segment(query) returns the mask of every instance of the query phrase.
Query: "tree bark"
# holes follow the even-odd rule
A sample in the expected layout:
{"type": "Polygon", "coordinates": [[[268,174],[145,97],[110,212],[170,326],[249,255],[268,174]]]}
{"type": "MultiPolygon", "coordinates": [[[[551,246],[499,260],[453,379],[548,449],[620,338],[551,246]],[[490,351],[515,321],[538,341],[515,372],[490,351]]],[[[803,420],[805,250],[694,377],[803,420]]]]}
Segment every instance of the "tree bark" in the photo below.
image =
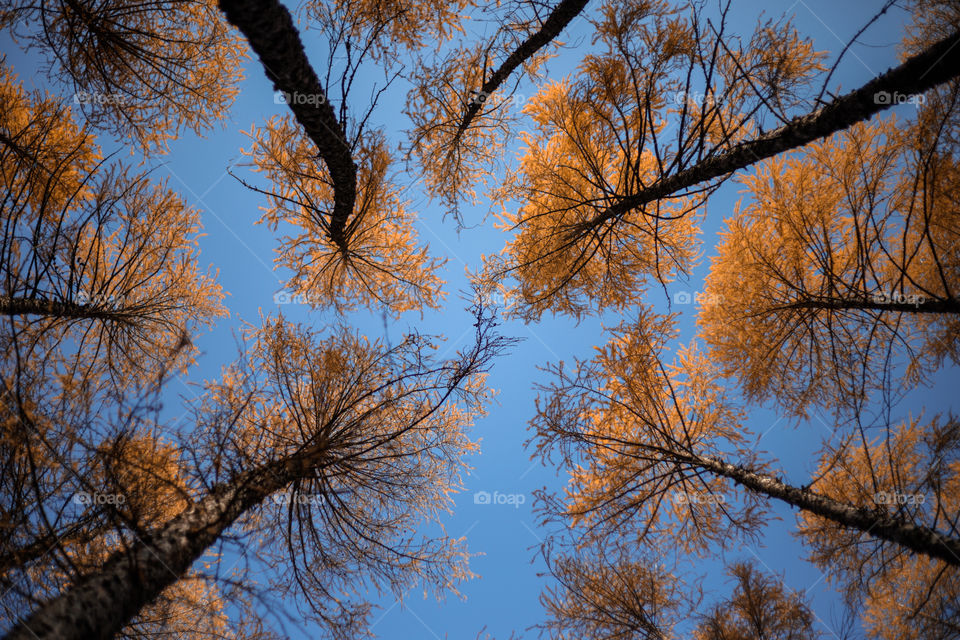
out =
{"type": "Polygon", "coordinates": [[[71,301],[64,301],[35,298],[26,298],[6,296],[0,296],[0,315],[37,315],[64,318],[105,320],[121,322],[128,322],[127,316],[121,308],[114,308],[93,304],[83,304],[71,301]]]}
{"type": "Polygon", "coordinates": [[[877,301],[871,298],[862,299],[816,299],[800,301],[785,305],[781,308],[805,309],[842,310],[863,310],[920,313],[943,314],[960,314],[960,300],[952,298],[944,299],[927,299],[911,302],[891,301],[887,302],[877,301]]]}
{"type": "Polygon", "coordinates": [[[814,112],[795,118],[787,124],[755,139],[739,143],[727,151],[706,159],[669,177],[665,177],[633,194],[623,197],[586,224],[584,228],[593,228],[653,201],[663,199],[689,188],[748,167],[755,163],[801,146],[847,128],[888,108],[894,103],[893,96],[918,94],[960,75],[960,31],[940,41],[862,86],[814,112]]]}
{"type": "Polygon", "coordinates": [[[877,539],[895,543],[923,555],[943,561],[953,566],[960,566],[960,539],[948,537],[932,529],[911,524],[874,510],[838,501],[805,488],[794,487],[773,477],[736,466],[717,458],[689,455],[690,464],[729,479],[753,491],[781,501],[827,519],[842,526],[859,530],[877,539]]]}
{"type": "Polygon", "coordinates": [[[299,34],[287,9],[276,0],[220,0],[219,6],[229,21],[242,32],[259,58],[267,76],[273,83],[275,89],[293,98],[288,105],[297,120],[317,147],[319,155],[329,170],[334,190],[334,205],[329,224],[328,236],[344,253],[348,250],[347,221],[355,206],[357,183],[357,171],[345,133],[319,80],[307,57],[299,34]],[[310,99],[298,100],[296,96],[304,96],[310,99]]]}
{"type": "Polygon", "coordinates": [[[509,77],[516,68],[557,37],[560,33],[585,7],[589,0],[563,0],[554,9],[538,31],[530,36],[516,49],[508,57],[481,87],[478,94],[482,99],[469,100],[466,110],[453,139],[455,145],[482,109],[484,100],[495,92],[509,77]]]}
{"type": "Polygon", "coordinates": [[[190,506],[146,539],[142,539],[126,552],[118,552],[109,558],[101,570],[71,586],[62,593],[37,609],[8,633],[7,640],[74,640],[112,638],[146,605],[155,599],[165,588],[179,580],[191,566],[243,513],[286,485],[306,469],[301,459],[293,459],[255,469],[241,475],[232,482],[217,485],[204,497],[190,506]]]}

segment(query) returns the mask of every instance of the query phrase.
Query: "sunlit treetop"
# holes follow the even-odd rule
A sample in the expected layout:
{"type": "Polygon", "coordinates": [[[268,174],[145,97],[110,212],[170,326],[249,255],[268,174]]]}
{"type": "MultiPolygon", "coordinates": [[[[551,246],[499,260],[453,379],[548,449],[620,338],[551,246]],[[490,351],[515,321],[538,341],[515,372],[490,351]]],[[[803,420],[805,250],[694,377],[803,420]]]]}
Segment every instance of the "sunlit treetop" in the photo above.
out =
{"type": "Polygon", "coordinates": [[[748,446],[749,432],[743,427],[741,411],[732,403],[715,367],[695,345],[680,348],[673,363],[665,364],[662,359],[667,343],[676,337],[675,318],[644,311],[639,317],[612,330],[609,341],[592,360],[580,362],[568,374],[561,365],[550,369],[558,378],[538,397],[537,414],[531,423],[537,432],[537,452],[549,459],[559,455],[571,474],[562,504],[548,504],[547,513],[562,517],[583,533],[583,543],[615,533],[636,540],[635,544],[654,545],[665,539],[690,553],[705,554],[712,544],[728,545],[741,536],[752,537],[763,518],[758,503],[748,496],[738,501],[729,480],[697,472],[693,457],[726,456],[750,462],[754,456],[748,446]]]}
{"type": "Polygon", "coordinates": [[[23,200],[34,213],[43,210],[58,212],[69,205],[83,200],[86,194],[85,179],[102,157],[92,135],[77,123],[71,109],[53,96],[26,92],[9,66],[0,62],[0,101],[4,105],[0,117],[0,176],[3,188],[17,200],[23,200]]]}
{"type": "Polygon", "coordinates": [[[317,618],[337,637],[358,637],[369,610],[366,584],[398,593],[413,586],[456,592],[457,583],[470,576],[462,539],[431,538],[417,534],[417,527],[452,508],[453,495],[462,489],[463,456],[478,449],[466,436],[466,430],[483,412],[491,393],[470,354],[446,363],[434,362],[430,339],[412,334],[391,348],[342,328],[325,334],[278,318],[269,318],[248,333],[249,358],[227,369],[221,379],[209,382],[197,412],[197,424],[208,478],[226,478],[252,466],[301,457],[314,469],[244,518],[244,530],[256,533],[258,553],[275,567],[276,590],[300,594],[313,609],[305,615],[317,618]]]}
{"type": "Polygon", "coordinates": [[[492,186],[491,175],[501,164],[503,153],[512,138],[514,125],[523,96],[515,92],[522,80],[542,80],[553,48],[563,44],[557,38],[561,30],[583,10],[583,2],[565,0],[555,5],[547,16],[523,6],[513,7],[509,14],[498,19],[497,29],[493,36],[471,45],[462,45],[433,56],[423,55],[411,77],[412,87],[408,93],[405,111],[414,126],[409,132],[410,151],[424,171],[423,182],[429,194],[439,200],[460,226],[468,224],[462,218],[459,207],[463,203],[474,204],[478,202],[476,187],[482,184],[488,188],[492,186]]]}
{"type": "Polygon", "coordinates": [[[712,262],[698,321],[713,358],[723,370],[739,379],[749,400],[774,400],[793,415],[805,416],[810,408],[860,407],[871,391],[889,387],[892,380],[887,368],[892,361],[902,367],[906,387],[926,378],[948,359],[958,360],[955,315],[960,306],[953,283],[960,271],[957,255],[960,237],[951,219],[957,210],[954,194],[958,176],[955,160],[923,151],[911,141],[917,129],[901,130],[895,118],[863,124],[811,146],[795,156],[768,160],[743,180],[748,198],[723,232],[712,262]]]}
{"type": "Polygon", "coordinates": [[[49,73],[63,84],[66,99],[75,103],[90,125],[131,141],[145,154],[166,152],[168,142],[188,131],[200,134],[225,117],[237,94],[246,52],[243,40],[230,30],[214,0],[162,0],[146,3],[139,0],[66,0],[54,3],[37,3],[15,0],[0,13],[0,27],[9,27],[17,40],[45,55],[49,73]]]}
{"type": "MultiPolygon", "coordinates": [[[[957,536],[960,513],[960,425],[953,416],[938,416],[931,419],[911,418],[880,433],[873,429],[858,437],[846,438],[823,452],[813,489],[876,512],[885,513],[914,525],[931,527],[948,535],[957,536]]],[[[905,639],[954,638],[956,613],[960,610],[960,571],[956,566],[921,555],[911,554],[895,545],[885,544],[861,532],[845,529],[806,512],[798,516],[801,536],[809,547],[809,557],[860,611],[865,628],[872,637],[884,640],[905,639]]]]}
{"type": "Polygon", "coordinates": [[[517,170],[510,172],[494,200],[503,203],[502,228],[515,233],[499,257],[488,260],[489,277],[515,277],[514,313],[530,321],[550,310],[578,317],[636,305],[651,282],[665,283],[689,274],[699,255],[696,237],[708,189],[686,191],[626,206],[673,174],[726,149],[758,130],[764,118],[797,105],[795,94],[820,68],[818,55],[788,22],[761,24],[745,47],[734,50],[723,49],[698,16],[673,11],[665,3],[645,3],[636,6],[606,5],[596,26],[600,52],[586,55],[576,77],[545,84],[523,110],[535,126],[521,137],[524,146],[517,170]],[[699,89],[693,81],[699,74],[711,79],[709,89],[699,89]]]}
{"type": "Polygon", "coordinates": [[[354,152],[358,173],[356,205],[346,224],[346,251],[330,238],[330,214],[333,204],[333,191],[329,176],[320,165],[312,144],[287,117],[274,117],[263,127],[254,127],[249,134],[253,143],[246,153],[256,171],[263,172],[270,182],[268,203],[261,220],[275,230],[295,230],[297,234],[283,237],[278,250],[277,265],[291,270],[292,274],[286,285],[289,295],[300,295],[315,308],[331,307],[342,313],[361,307],[385,310],[394,315],[412,309],[437,308],[445,295],[441,288],[443,281],[436,273],[444,261],[429,256],[427,246],[418,244],[414,227],[415,213],[408,209],[400,187],[392,181],[391,169],[392,159],[383,134],[368,131],[357,142],[354,152]]]}
{"type": "Polygon", "coordinates": [[[337,25],[342,38],[351,40],[355,49],[368,52],[374,60],[381,62],[395,61],[401,50],[415,51],[427,46],[433,47],[448,40],[456,34],[463,32],[462,24],[466,12],[476,5],[476,0],[429,0],[414,2],[404,2],[400,0],[336,0],[332,3],[315,0],[309,0],[303,5],[306,15],[322,24],[337,25]]]}

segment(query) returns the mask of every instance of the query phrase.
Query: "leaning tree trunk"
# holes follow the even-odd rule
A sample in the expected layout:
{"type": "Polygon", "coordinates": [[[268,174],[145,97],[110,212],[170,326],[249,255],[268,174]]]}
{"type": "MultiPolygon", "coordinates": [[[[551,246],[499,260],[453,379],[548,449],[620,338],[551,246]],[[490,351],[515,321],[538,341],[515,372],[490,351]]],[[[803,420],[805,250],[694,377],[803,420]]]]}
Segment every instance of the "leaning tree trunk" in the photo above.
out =
{"type": "Polygon", "coordinates": [[[289,11],[277,0],[220,0],[219,6],[229,21],[241,31],[260,60],[267,76],[273,83],[275,89],[289,95],[309,95],[311,100],[289,100],[288,106],[318,150],[318,154],[329,170],[334,193],[334,204],[328,225],[328,237],[345,253],[348,249],[347,221],[355,206],[357,182],[357,171],[344,130],[319,80],[306,55],[304,47],[289,11]]]}
{"type": "Polygon", "coordinates": [[[835,100],[817,111],[798,117],[775,130],[751,140],[738,143],[728,150],[706,159],[673,175],[661,179],[631,195],[625,196],[602,212],[585,226],[593,228],[651,202],[669,197],[699,184],[725,176],[764,160],[847,128],[888,108],[894,103],[890,96],[918,94],[960,76],[960,31],[938,42],[855,90],[835,100]]]}
{"type": "Polygon", "coordinates": [[[120,322],[129,321],[129,314],[124,312],[123,307],[98,304],[85,304],[74,301],[8,296],[0,295],[0,315],[37,315],[73,319],[86,319],[107,320],[120,322]]]}
{"type": "Polygon", "coordinates": [[[146,605],[153,601],[166,588],[180,579],[200,556],[244,513],[303,474],[308,467],[302,456],[245,472],[230,482],[217,485],[206,495],[146,538],[142,538],[128,550],[114,553],[97,573],[81,580],[36,610],[8,634],[7,640],[75,640],[112,638],[146,605]]]}
{"type": "Polygon", "coordinates": [[[759,473],[734,465],[717,458],[690,455],[684,457],[685,462],[729,479],[755,492],[781,501],[824,518],[844,527],[859,530],[878,539],[898,544],[920,554],[943,561],[954,566],[960,566],[960,540],[942,534],[933,529],[915,525],[865,507],[861,507],[838,501],[805,488],[794,487],[766,474],[759,473]]]}
{"type": "Polygon", "coordinates": [[[528,60],[541,49],[556,38],[560,33],[585,7],[589,0],[562,0],[552,11],[539,30],[531,35],[513,51],[501,65],[492,73],[479,90],[479,95],[482,99],[469,101],[465,112],[454,137],[455,144],[470,126],[479,113],[486,98],[494,93],[509,77],[517,67],[528,60]]]}
{"type": "Polygon", "coordinates": [[[813,298],[786,304],[780,308],[791,309],[835,310],[856,310],[890,312],[903,312],[948,315],[960,315],[960,299],[954,298],[940,298],[922,299],[918,296],[914,302],[905,301],[902,297],[887,300],[871,298],[853,299],[813,298]]]}

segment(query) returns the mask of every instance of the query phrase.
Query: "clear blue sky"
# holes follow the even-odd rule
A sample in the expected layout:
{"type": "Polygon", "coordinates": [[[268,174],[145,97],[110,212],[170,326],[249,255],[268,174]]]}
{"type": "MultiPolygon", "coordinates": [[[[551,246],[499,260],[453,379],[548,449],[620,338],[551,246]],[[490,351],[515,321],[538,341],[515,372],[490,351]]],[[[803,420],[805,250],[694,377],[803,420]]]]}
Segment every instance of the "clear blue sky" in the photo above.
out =
{"type": "MultiPolygon", "coordinates": [[[[471,433],[482,444],[482,453],[470,461],[474,469],[456,503],[456,512],[443,520],[448,535],[467,536],[471,552],[478,553],[470,568],[481,576],[463,586],[464,601],[452,597],[440,603],[411,592],[402,604],[387,596],[373,616],[375,632],[384,639],[474,638],[485,624],[487,633],[504,640],[514,631],[521,632],[544,618],[537,598],[545,581],[536,575],[545,568],[531,560],[542,535],[532,511],[532,491],[543,486],[560,488],[565,479],[533,459],[523,445],[529,436],[526,424],[533,414],[534,383],[546,381],[538,365],[591,355],[593,347],[605,343],[603,324],[616,325],[617,317],[581,321],[548,317],[533,326],[511,321],[501,326],[504,333],[525,339],[507,356],[496,363],[488,382],[500,391],[497,403],[471,433]],[[475,495],[480,491],[511,495],[517,504],[475,504],[475,495]]],[[[273,91],[257,61],[248,61],[245,83],[224,127],[201,139],[186,137],[172,143],[172,152],[157,164],[155,176],[169,178],[169,184],[203,212],[202,264],[217,268],[231,316],[194,342],[205,352],[189,379],[195,382],[216,377],[221,366],[236,358],[235,328],[278,310],[272,299],[286,274],[272,269],[276,239],[266,227],[253,225],[265,200],[242,186],[225,173],[240,157],[239,148],[250,146],[242,132],[287,108],[274,102],[273,91]]],[[[470,336],[472,321],[458,297],[467,287],[465,268],[478,269],[481,254],[498,252],[507,238],[488,221],[458,234],[451,220],[442,220],[442,209],[428,201],[413,176],[407,196],[418,213],[417,230],[434,255],[449,259],[444,274],[449,301],[442,313],[410,314],[385,325],[380,313],[358,313],[349,321],[371,336],[387,336],[394,342],[409,328],[446,335],[451,351],[470,336]]],[[[794,15],[799,31],[813,38],[816,49],[831,51],[831,60],[881,3],[874,1],[799,0],[795,2],[736,1],[730,31],[748,37],[761,11],[773,19],[785,13],[794,15]]],[[[802,561],[803,549],[790,534],[795,516],[788,509],[774,508],[783,519],[768,526],[765,545],[731,554],[728,559],[756,559],[767,568],[784,573],[788,586],[807,591],[826,625],[839,601],[816,568],[802,561]]],[[[750,429],[763,436],[758,446],[778,458],[787,477],[801,484],[809,475],[824,427],[816,421],[794,427],[771,411],[759,408],[751,413],[750,429]]],[[[895,64],[904,13],[895,9],[879,21],[848,53],[832,84],[852,89],[895,64]]],[[[704,227],[705,257],[689,282],[673,284],[669,293],[700,290],[715,239],[737,198],[737,186],[731,182],[712,199],[704,227]]],[[[590,43],[590,26],[581,15],[562,36],[569,46],[548,66],[550,79],[571,73],[590,43]]],[[[398,81],[370,120],[384,127],[394,144],[402,140],[407,121],[402,113],[406,84],[398,81]]],[[[3,37],[2,49],[27,85],[49,86],[42,78],[29,79],[37,64],[3,37]]],[[[944,408],[949,371],[943,371],[935,389],[922,391],[904,410],[924,404],[944,408]]],[[[165,412],[174,421],[183,413],[179,396],[191,397],[196,391],[183,380],[171,381],[165,412]]],[[[287,304],[282,310],[287,317],[323,326],[335,316],[287,304]]],[[[325,64],[326,47],[315,30],[302,33],[311,59],[317,69],[325,64]]],[[[683,313],[680,326],[684,343],[694,337],[693,306],[673,307],[683,313]]],[[[650,303],[665,312],[666,298],[661,290],[651,289],[650,303]]],[[[486,205],[465,211],[468,223],[482,221],[486,205]]],[[[707,562],[702,571],[718,577],[721,565],[707,562]]],[[[530,96],[535,89],[523,84],[517,93],[530,96]]],[[[100,137],[104,149],[112,149],[108,138],[100,137]]],[[[706,586],[721,584],[718,578],[707,581],[706,586]]],[[[250,178],[243,167],[233,171],[250,178]]],[[[369,95],[360,89],[354,99],[369,95]]]]}

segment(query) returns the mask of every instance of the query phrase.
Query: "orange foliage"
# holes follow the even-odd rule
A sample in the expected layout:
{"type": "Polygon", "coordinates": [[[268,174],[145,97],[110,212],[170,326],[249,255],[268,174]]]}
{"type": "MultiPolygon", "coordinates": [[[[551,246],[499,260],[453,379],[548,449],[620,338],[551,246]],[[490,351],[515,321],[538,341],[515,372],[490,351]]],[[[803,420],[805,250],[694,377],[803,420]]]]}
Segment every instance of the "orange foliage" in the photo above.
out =
{"type": "Polygon", "coordinates": [[[164,152],[168,142],[187,130],[200,133],[224,118],[237,93],[244,56],[243,41],[230,31],[214,0],[163,0],[147,3],[136,0],[63,0],[41,4],[12,0],[0,15],[0,27],[9,26],[17,38],[46,53],[51,73],[74,91],[72,98],[89,124],[134,141],[144,153],[164,152]]]}
{"type": "Polygon", "coordinates": [[[319,166],[312,143],[300,133],[289,117],[271,119],[264,128],[253,128],[249,134],[253,142],[249,151],[244,151],[257,171],[265,173],[271,185],[269,204],[260,220],[275,230],[284,222],[299,231],[298,235],[283,237],[278,252],[277,265],[289,268],[293,273],[287,285],[290,292],[301,296],[316,308],[331,306],[343,313],[363,306],[374,308],[382,307],[394,315],[412,309],[437,308],[444,295],[441,289],[443,280],[435,273],[444,262],[429,257],[427,246],[418,246],[414,227],[415,215],[402,199],[400,187],[392,183],[389,173],[392,160],[383,135],[368,132],[358,143],[355,154],[358,171],[356,207],[347,224],[347,252],[342,251],[327,234],[333,199],[332,186],[324,170],[319,166]]]}

